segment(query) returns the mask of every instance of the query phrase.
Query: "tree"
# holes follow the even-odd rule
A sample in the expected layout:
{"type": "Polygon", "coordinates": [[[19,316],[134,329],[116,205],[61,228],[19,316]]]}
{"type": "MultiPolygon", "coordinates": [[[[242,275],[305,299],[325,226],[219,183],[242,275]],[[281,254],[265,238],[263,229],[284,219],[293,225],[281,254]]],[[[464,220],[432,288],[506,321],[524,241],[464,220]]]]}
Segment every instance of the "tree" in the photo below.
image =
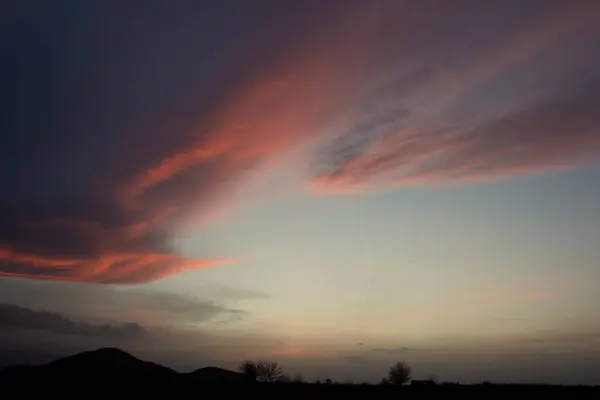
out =
{"type": "Polygon", "coordinates": [[[396,385],[402,385],[407,382],[411,380],[411,375],[412,371],[409,365],[403,362],[398,362],[391,366],[388,373],[388,379],[391,384],[396,385]]]}
{"type": "Polygon", "coordinates": [[[245,375],[249,378],[253,380],[257,379],[259,375],[259,370],[258,365],[256,362],[252,361],[244,361],[239,367],[240,372],[245,375]]]}
{"type": "Polygon", "coordinates": [[[276,382],[282,375],[282,370],[278,363],[274,362],[259,362],[257,366],[258,377],[262,378],[263,381],[269,383],[276,382]]]}
{"type": "Polygon", "coordinates": [[[275,382],[279,380],[283,375],[281,367],[275,362],[266,362],[244,361],[239,367],[239,371],[251,379],[255,380],[259,380],[265,382],[275,382]]]}

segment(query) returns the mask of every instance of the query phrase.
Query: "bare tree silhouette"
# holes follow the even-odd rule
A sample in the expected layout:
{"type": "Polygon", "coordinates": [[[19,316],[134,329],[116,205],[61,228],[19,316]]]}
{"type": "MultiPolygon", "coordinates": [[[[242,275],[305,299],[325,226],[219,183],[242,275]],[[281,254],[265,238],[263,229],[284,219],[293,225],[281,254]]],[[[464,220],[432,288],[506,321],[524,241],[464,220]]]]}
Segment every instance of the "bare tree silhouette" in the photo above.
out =
{"type": "Polygon", "coordinates": [[[275,382],[283,377],[283,372],[280,366],[275,362],[257,362],[248,360],[240,364],[239,368],[240,372],[250,378],[255,380],[259,380],[265,382],[275,382]]]}
{"type": "Polygon", "coordinates": [[[412,371],[409,365],[404,362],[398,362],[389,368],[388,377],[389,382],[394,385],[402,385],[407,382],[411,380],[411,375],[412,371]]]}
{"type": "Polygon", "coordinates": [[[259,370],[258,365],[256,362],[247,360],[240,364],[239,369],[240,372],[245,375],[249,378],[253,380],[257,379],[259,375],[259,370]]]}
{"type": "Polygon", "coordinates": [[[257,365],[258,377],[261,378],[265,382],[275,382],[281,377],[283,373],[281,368],[277,362],[259,362],[257,365]]]}

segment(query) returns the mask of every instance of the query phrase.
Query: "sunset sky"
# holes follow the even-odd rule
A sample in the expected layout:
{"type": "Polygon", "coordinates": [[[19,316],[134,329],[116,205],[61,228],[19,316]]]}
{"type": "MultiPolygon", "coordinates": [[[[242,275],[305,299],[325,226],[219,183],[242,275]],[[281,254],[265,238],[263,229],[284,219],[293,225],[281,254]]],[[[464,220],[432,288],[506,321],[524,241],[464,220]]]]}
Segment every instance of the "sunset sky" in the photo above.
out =
{"type": "Polygon", "coordinates": [[[234,369],[245,359],[277,360],[288,374],[312,378],[378,382],[394,361],[408,361],[418,379],[434,373],[440,380],[600,384],[600,8],[597,0],[131,0],[8,0],[0,7],[0,135],[0,359],[36,362],[97,347],[117,346],[138,357],[186,371],[209,365],[234,369]]]}

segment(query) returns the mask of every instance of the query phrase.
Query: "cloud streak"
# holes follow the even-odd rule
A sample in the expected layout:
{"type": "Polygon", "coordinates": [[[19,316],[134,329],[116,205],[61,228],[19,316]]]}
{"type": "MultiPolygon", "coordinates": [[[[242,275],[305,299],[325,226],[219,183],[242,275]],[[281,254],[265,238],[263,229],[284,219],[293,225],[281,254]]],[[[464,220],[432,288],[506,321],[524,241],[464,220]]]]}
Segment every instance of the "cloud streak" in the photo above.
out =
{"type": "Polygon", "coordinates": [[[593,158],[599,148],[596,83],[590,79],[600,62],[591,51],[598,33],[594,17],[595,1],[557,7],[513,1],[483,6],[471,0],[448,6],[435,1],[323,2],[312,0],[285,6],[274,0],[263,0],[250,4],[241,0],[228,4],[148,1],[142,6],[109,1],[98,4],[27,7],[16,0],[5,5],[0,26],[5,62],[0,69],[3,86],[0,155],[0,276],[34,279],[117,284],[140,284],[185,271],[227,264],[239,260],[240,255],[208,254],[198,259],[186,259],[173,248],[173,239],[235,207],[235,190],[254,177],[253,172],[288,162],[286,155],[307,144],[320,149],[304,158],[312,186],[325,192],[354,190],[375,185],[444,184],[494,178],[578,165],[593,158]],[[566,15],[560,29],[554,29],[557,15],[566,15]],[[569,52],[585,55],[576,59],[569,52]]]}
{"type": "Polygon", "coordinates": [[[329,171],[320,175],[314,182],[317,188],[332,191],[351,189],[370,181],[396,186],[422,185],[428,186],[461,184],[465,182],[482,181],[525,174],[576,167],[586,163],[599,161],[600,151],[600,119],[595,111],[600,107],[600,99],[595,88],[599,86],[595,84],[573,96],[549,100],[544,104],[539,105],[476,124],[469,123],[432,130],[402,130],[389,133],[379,138],[370,146],[364,146],[344,163],[334,165],[329,171]]]}
{"type": "Polygon", "coordinates": [[[130,287],[99,285],[84,285],[62,282],[47,282],[25,281],[18,282],[0,281],[0,304],[17,304],[30,310],[47,309],[55,310],[58,314],[68,313],[79,318],[93,315],[101,321],[134,321],[145,327],[151,327],[200,325],[227,322],[247,317],[248,313],[236,306],[238,301],[257,299],[265,299],[270,297],[265,293],[219,285],[204,285],[198,288],[198,295],[187,295],[156,291],[140,287],[130,287]]]}
{"type": "Polygon", "coordinates": [[[144,334],[145,330],[136,323],[110,324],[92,324],[73,321],[59,314],[43,311],[34,310],[10,304],[0,304],[0,329],[7,330],[21,329],[47,331],[63,334],[86,336],[125,337],[134,337],[144,334]]]}
{"type": "Polygon", "coordinates": [[[363,191],[376,187],[433,186],[465,184],[576,167],[597,161],[600,153],[600,123],[595,112],[599,104],[597,93],[600,77],[590,66],[600,64],[599,58],[585,53],[600,35],[596,24],[598,5],[593,2],[553,3],[543,8],[532,5],[516,16],[513,2],[499,8],[471,6],[469,18],[456,9],[457,15],[450,12],[441,22],[441,26],[452,26],[444,43],[455,54],[449,54],[432,42],[426,49],[438,57],[413,50],[413,63],[401,63],[378,78],[362,96],[358,106],[347,114],[338,134],[317,153],[309,187],[319,193],[363,191]],[[481,38],[470,38],[455,26],[456,18],[477,26],[481,38]],[[507,26],[499,30],[487,19],[492,11],[504,15],[507,26]],[[481,26],[483,20],[490,22],[489,28],[481,26]]]}
{"type": "MultiPolygon", "coordinates": [[[[117,347],[136,353],[151,355],[185,370],[193,370],[204,365],[197,365],[199,359],[202,363],[221,362],[225,359],[237,364],[249,349],[263,353],[271,348],[275,340],[267,335],[260,335],[244,332],[226,336],[213,334],[201,327],[191,327],[184,325],[165,327],[149,321],[140,322],[135,316],[131,319],[118,319],[114,322],[100,322],[63,313],[47,311],[43,309],[23,307],[3,302],[0,306],[0,353],[4,356],[2,364],[36,363],[47,362],[68,354],[106,346],[117,347]],[[127,320],[136,322],[117,322],[127,320]]],[[[223,307],[213,306],[211,311],[205,306],[202,311],[184,310],[186,302],[174,296],[164,296],[160,300],[166,300],[172,303],[166,307],[179,310],[185,318],[211,319],[218,314],[227,314],[228,310],[223,307]]]]}
{"type": "Polygon", "coordinates": [[[1,130],[8,133],[0,145],[3,168],[0,225],[0,276],[37,279],[116,284],[140,284],[192,269],[206,268],[233,262],[237,258],[219,255],[190,260],[176,253],[171,244],[172,239],[230,206],[227,193],[249,172],[299,142],[321,107],[331,103],[324,102],[327,85],[317,81],[329,63],[307,45],[315,38],[304,30],[338,9],[319,7],[324,14],[315,14],[316,2],[286,8],[276,7],[268,0],[252,6],[239,1],[226,7],[212,2],[194,6],[153,2],[141,8],[112,2],[95,5],[28,8],[15,1],[6,5],[2,23],[2,46],[8,51],[0,75],[7,86],[0,103],[10,117],[3,119],[1,130]]]}

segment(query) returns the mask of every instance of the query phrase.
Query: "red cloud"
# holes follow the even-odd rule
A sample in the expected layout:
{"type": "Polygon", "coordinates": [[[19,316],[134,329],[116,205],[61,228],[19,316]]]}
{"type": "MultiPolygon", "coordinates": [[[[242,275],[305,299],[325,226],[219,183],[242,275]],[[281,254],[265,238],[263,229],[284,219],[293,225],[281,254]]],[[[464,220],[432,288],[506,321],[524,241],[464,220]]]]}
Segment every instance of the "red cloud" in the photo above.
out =
{"type": "Polygon", "coordinates": [[[194,269],[201,269],[231,263],[234,259],[214,259],[196,260],[188,259],[168,250],[158,251],[148,235],[149,230],[154,227],[153,223],[160,222],[160,217],[156,220],[112,229],[100,227],[97,223],[67,220],[59,220],[23,223],[16,234],[21,238],[17,241],[13,240],[12,246],[0,245],[0,263],[3,267],[0,271],[0,276],[21,278],[81,282],[125,284],[136,284],[149,282],[172,274],[194,269]],[[70,242],[75,235],[79,236],[79,242],[70,242]]]}
{"type": "Polygon", "coordinates": [[[9,266],[0,272],[0,276],[19,278],[111,284],[137,284],[150,282],[170,275],[188,270],[201,269],[234,262],[236,260],[190,260],[172,253],[111,253],[103,254],[94,259],[56,258],[42,257],[30,254],[16,253],[8,249],[0,249],[0,261],[9,266]],[[15,273],[10,271],[13,264],[15,273]]]}
{"type": "MultiPolygon", "coordinates": [[[[173,9],[172,17],[156,22],[162,11],[149,6],[114,19],[114,9],[102,6],[79,10],[77,19],[62,20],[67,13],[29,16],[37,10],[17,10],[30,25],[45,24],[33,34],[22,34],[30,28],[4,23],[0,37],[17,38],[22,48],[9,47],[7,69],[0,70],[12,84],[6,102],[11,120],[1,128],[10,134],[0,139],[0,162],[4,172],[0,185],[0,276],[110,283],[141,283],[182,271],[230,262],[230,258],[189,260],[176,253],[170,244],[173,237],[232,205],[231,191],[249,172],[279,158],[301,143],[331,134],[330,123],[360,107],[359,94],[407,59],[424,61],[410,53],[422,42],[434,52],[446,46],[430,43],[433,27],[463,20],[463,10],[444,9],[391,1],[328,7],[319,2],[299,2],[264,12],[247,5],[229,15],[230,9],[184,11],[173,9]],[[227,32],[205,42],[200,28],[225,16],[231,17],[227,32]],[[78,37],[65,45],[63,37],[78,37]],[[133,25],[127,15],[137,15],[133,25]],[[42,39],[38,32],[51,32],[42,39]]],[[[389,184],[423,183],[460,180],[537,170],[581,161],[597,148],[597,98],[588,96],[582,104],[565,101],[471,128],[431,131],[394,129],[345,153],[337,148],[325,155],[336,160],[313,181],[320,187],[360,190],[375,180],[389,184]]],[[[495,56],[485,56],[466,74],[445,74],[441,84],[430,85],[431,73],[416,74],[394,86],[389,101],[397,107],[375,107],[379,120],[367,119],[354,135],[363,136],[362,128],[394,123],[412,116],[411,104],[395,104],[424,87],[437,93],[438,87],[466,87],[470,76],[481,82],[505,68],[496,62],[503,57],[516,65],[556,38],[542,24],[531,41],[495,56]]],[[[573,17],[560,34],[572,31],[579,17],[573,17]]],[[[459,31],[451,45],[464,39],[459,31]]]]}
{"type": "MultiPolygon", "coordinates": [[[[171,239],[217,212],[221,213],[231,205],[229,191],[249,173],[314,135],[314,128],[343,98],[340,82],[348,81],[358,68],[347,68],[345,73],[338,72],[350,53],[339,52],[340,58],[330,58],[332,42],[323,33],[338,24],[322,25],[305,36],[307,23],[325,15],[300,6],[292,15],[287,6],[274,11],[282,19],[270,18],[269,29],[279,29],[275,34],[262,32],[256,24],[254,12],[238,12],[232,19],[241,18],[241,27],[253,24],[256,34],[206,57],[198,46],[199,37],[188,34],[203,25],[174,10],[180,19],[154,39],[156,26],[140,16],[135,35],[122,35],[119,45],[96,46],[94,54],[64,48],[62,41],[53,49],[58,67],[45,59],[30,67],[36,76],[48,77],[77,101],[65,105],[60,91],[43,94],[39,120],[53,112],[52,121],[31,133],[39,136],[35,155],[30,148],[18,148],[17,154],[3,154],[7,146],[0,145],[2,159],[13,158],[8,181],[28,182],[1,191],[0,202],[8,212],[0,216],[0,276],[81,282],[133,284],[147,282],[187,270],[210,267],[235,261],[228,257],[193,260],[181,256],[170,246],[171,239]],[[71,65],[60,63],[76,60],[82,81],[72,82],[71,65]],[[138,46],[137,39],[149,40],[150,46],[138,46]],[[188,48],[183,54],[172,49],[188,48]]],[[[99,40],[93,32],[110,17],[112,31],[130,33],[130,21],[112,18],[112,9],[97,8],[80,41],[99,40]]],[[[39,48],[36,43],[24,43],[31,46],[10,54],[17,58],[13,64],[29,61],[39,48]]],[[[57,16],[49,15],[48,24],[55,30],[57,16]]],[[[18,82],[15,86],[28,87],[26,81],[18,82]]],[[[327,14],[339,10],[320,8],[327,14]]],[[[38,121],[34,112],[27,120],[38,121]]],[[[234,21],[230,28],[239,35],[234,21]]],[[[143,12],[153,13],[151,6],[143,12]]],[[[18,116],[30,113],[14,112],[18,116]]]]}

